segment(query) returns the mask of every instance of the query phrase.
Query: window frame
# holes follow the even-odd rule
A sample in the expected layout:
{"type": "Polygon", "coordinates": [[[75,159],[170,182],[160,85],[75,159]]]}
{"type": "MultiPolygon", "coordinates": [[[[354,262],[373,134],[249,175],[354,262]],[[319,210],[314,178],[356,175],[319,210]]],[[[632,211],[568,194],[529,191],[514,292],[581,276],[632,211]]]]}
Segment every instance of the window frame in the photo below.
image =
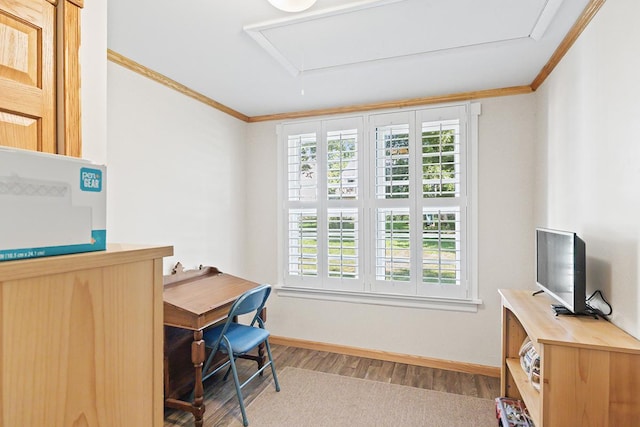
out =
{"type": "MultiPolygon", "coordinates": [[[[478,122],[481,111],[480,103],[465,102],[427,106],[410,110],[398,109],[310,120],[301,120],[281,123],[277,127],[278,154],[279,202],[281,209],[279,214],[278,273],[280,284],[276,286],[276,293],[281,296],[407,307],[433,308],[447,310],[475,312],[482,302],[478,297],[477,247],[478,225],[477,203],[478,197],[478,122]],[[418,118],[457,108],[464,120],[460,125],[466,135],[462,140],[465,154],[462,186],[466,192],[465,200],[461,208],[461,215],[465,215],[466,241],[463,246],[464,273],[467,281],[464,294],[427,294],[417,291],[413,293],[398,293],[385,289],[375,292],[373,259],[375,248],[373,237],[375,186],[374,161],[375,141],[371,134],[376,121],[383,116],[393,115],[411,117],[410,129],[416,129],[425,121],[418,118]],[[356,208],[360,219],[358,234],[360,245],[358,265],[361,272],[357,287],[347,290],[342,286],[340,278],[329,279],[326,268],[319,268],[317,277],[288,278],[287,230],[287,212],[292,207],[288,200],[288,188],[286,156],[288,149],[287,135],[314,129],[316,133],[317,159],[326,159],[325,145],[327,130],[339,128],[341,124],[360,121],[358,129],[358,194],[367,196],[361,197],[354,204],[339,200],[327,204],[326,182],[318,178],[318,206],[326,212],[330,206],[340,209],[356,208]]],[[[421,155],[409,157],[415,172],[422,161],[421,155]]],[[[423,178],[414,174],[411,179],[412,192],[423,178]]],[[[413,280],[411,286],[435,286],[422,284],[422,280],[413,280]]],[[[320,176],[326,176],[326,166],[319,168],[320,176]]],[[[327,225],[322,220],[317,222],[320,231],[327,225]]],[[[325,246],[318,250],[318,258],[327,251],[325,246]]],[[[446,198],[435,198],[441,201],[440,205],[448,205],[446,198]]],[[[421,152],[421,142],[412,141],[415,150],[417,144],[421,152]]],[[[328,261],[319,260],[319,264],[328,264],[328,261]]],[[[422,193],[417,198],[424,201],[422,193]]],[[[327,245],[319,238],[320,245],[327,245]]],[[[429,201],[426,205],[438,205],[429,201]]],[[[422,271],[422,261],[418,269],[422,271]]],[[[410,261],[416,263],[417,258],[410,261]]]]}

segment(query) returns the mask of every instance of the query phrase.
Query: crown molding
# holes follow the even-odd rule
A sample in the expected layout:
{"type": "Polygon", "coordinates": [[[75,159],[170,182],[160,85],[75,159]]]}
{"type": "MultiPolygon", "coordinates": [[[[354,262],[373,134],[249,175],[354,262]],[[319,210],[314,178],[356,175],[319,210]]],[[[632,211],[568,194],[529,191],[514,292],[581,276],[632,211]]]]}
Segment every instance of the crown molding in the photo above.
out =
{"type": "Polygon", "coordinates": [[[343,114],[348,113],[395,108],[399,108],[442,103],[473,100],[477,99],[530,93],[533,91],[529,85],[509,87],[458,93],[406,99],[375,103],[361,104],[357,105],[310,110],[249,117],[249,123],[257,122],[279,120],[293,119],[327,115],[343,114]]]}
{"type": "Polygon", "coordinates": [[[247,123],[284,120],[367,111],[442,103],[532,93],[538,89],[555,68],[606,1],[607,0],[591,0],[569,32],[530,85],[526,85],[423,97],[389,101],[319,109],[254,116],[248,116],[222,104],[126,57],[107,48],[108,60],[113,62],[195,99],[247,123]]]}
{"type": "Polygon", "coordinates": [[[576,22],[555,51],[547,63],[541,70],[531,84],[532,91],[535,91],[539,88],[559,63],[580,35],[588,25],[596,14],[600,9],[606,0],[592,0],[585,8],[583,12],[576,22]]]}
{"type": "Polygon", "coordinates": [[[107,57],[110,61],[166,86],[203,103],[245,122],[249,122],[249,117],[208,97],[200,93],[195,91],[184,85],[142,65],[110,49],[107,49],[107,57]]]}

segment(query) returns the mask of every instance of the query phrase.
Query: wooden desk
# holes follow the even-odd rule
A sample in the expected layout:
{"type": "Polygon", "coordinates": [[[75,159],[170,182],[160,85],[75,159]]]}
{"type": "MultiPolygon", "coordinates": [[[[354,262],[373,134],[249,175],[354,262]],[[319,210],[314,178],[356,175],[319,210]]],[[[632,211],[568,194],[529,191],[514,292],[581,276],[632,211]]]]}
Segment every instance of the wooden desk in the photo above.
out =
{"type": "MultiPolygon", "coordinates": [[[[232,304],[245,292],[260,284],[221,272],[215,267],[202,267],[198,270],[186,271],[178,264],[172,275],[164,276],[164,289],[163,293],[164,305],[165,340],[164,363],[165,406],[188,411],[194,415],[196,427],[202,427],[205,408],[203,396],[202,369],[207,353],[202,337],[204,329],[226,319],[232,304]],[[180,398],[194,392],[192,403],[180,398]]],[[[265,358],[261,348],[258,356],[253,358],[261,366],[265,358]]]]}

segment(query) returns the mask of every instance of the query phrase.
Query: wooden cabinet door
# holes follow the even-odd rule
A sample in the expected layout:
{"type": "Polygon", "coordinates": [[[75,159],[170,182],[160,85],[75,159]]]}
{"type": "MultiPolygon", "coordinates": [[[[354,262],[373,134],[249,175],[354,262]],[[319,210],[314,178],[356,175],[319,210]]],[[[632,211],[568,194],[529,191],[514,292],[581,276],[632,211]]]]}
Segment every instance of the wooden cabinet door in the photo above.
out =
{"type": "Polygon", "coordinates": [[[55,6],[46,0],[0,0],[0,145],[53,153],[57,152],[56,141],[55,50],[55,6]]]}

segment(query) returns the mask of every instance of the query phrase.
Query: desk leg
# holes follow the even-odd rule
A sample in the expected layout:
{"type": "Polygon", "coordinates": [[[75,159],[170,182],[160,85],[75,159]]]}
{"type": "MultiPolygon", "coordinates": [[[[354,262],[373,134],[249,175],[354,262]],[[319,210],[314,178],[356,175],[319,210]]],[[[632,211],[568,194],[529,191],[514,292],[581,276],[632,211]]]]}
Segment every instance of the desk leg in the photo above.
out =
{"type": "MultiPolygon", "coordinates": [[[[265,354],[265,347],[264,343],[260,343],[258,347],[258,369],[262,368],[263,365],[266,359],[265,354]]],[[[268,308],[264,307],[263,308],[260,315],[263,321],[267,323],[267,309],[268,308]]],[[[264,374],[262,373],[259,375],[261,376],[264,374]]]]}
{"type": "Polygon", "coordinates": [[[193,404],[192,402],[193,410],[192,410],[195,420],[195,427],[203,427],[203,416],[205,409],[203,391],[202,371],[205,355],[205,344],[203,340],[203,334],[202,329],[198,331],[194,331],[194,340],[192,344],[192,360],[195,370],[194,399],[193,404]]]}

